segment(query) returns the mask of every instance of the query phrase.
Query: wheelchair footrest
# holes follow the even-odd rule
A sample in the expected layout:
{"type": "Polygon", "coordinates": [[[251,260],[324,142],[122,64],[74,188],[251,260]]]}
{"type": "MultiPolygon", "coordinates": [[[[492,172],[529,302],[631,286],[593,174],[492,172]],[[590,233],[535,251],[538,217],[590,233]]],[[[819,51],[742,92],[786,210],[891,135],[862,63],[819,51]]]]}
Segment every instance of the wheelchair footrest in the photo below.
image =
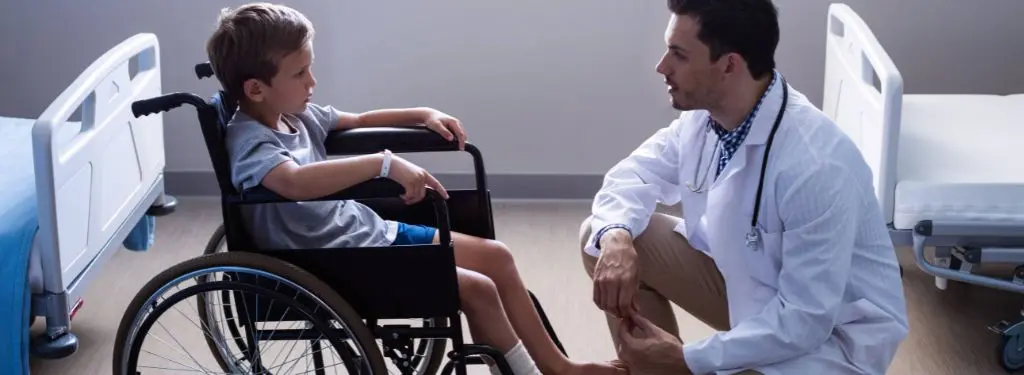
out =
{"type": "Polygon", "coordinates": [[[441,375],[451,375],[455,365],[460,361],[464,361],[466,365],[488,365],[492,363],[497,366],[501,374],[510,375],[514,375],[510,365],[505,358],[503,353],[492,347],[483,345],[467,344],[462,347],[465,353],[457,353],[455,350],[449,353],[450,360],[441,371],[441,375]]]}

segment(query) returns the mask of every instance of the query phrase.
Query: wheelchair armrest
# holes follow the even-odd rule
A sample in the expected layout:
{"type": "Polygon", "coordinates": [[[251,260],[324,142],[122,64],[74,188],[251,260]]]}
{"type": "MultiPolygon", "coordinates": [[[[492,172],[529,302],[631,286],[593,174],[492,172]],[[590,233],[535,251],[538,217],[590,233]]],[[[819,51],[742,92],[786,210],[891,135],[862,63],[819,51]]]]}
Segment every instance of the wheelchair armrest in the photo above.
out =
{"type": "MultiPolygon", "coordinates": [[[[303,201],[331,201],[352,200],[397,197],[404,193],[404,188],[393,180],[381,178],[366,181],[329,195],[303,201]]],[[[244,190],[238,196],[234,203],[245,204],[259,204],[296,202],[294,200],[284,197],[262,186],[258,186],[244,190]]],[[[438,199],[443,199],[435,191],[428,190],[427,199],[434,199],[431,193],[436,194],[438,199]]]]}
{"type": "MultiPolygon", "coordinates": [[[[405,192],[404,188],[398,183],[392,180],[384,178],[377,178],[354,185],[348,188],[323,197],[302,201],[330,201],[353,200],[387,198],[396,198],[405,192]]],[[[434,189],[427,187],[424,201],[429,202],[433,207],[441,242],[442,244],[451,242],[451,227],[447,204],[444,197],[434,189]]],[[[247,205],[252,204],[287,203],[296,201],[282,196],[262,186],[245,189],[242,193],[229,197],[230,203],[247,205]]]]}
{"type": "Polygon", "coordinates": [[[333,131],[329,133],[325,142],[326,151],[330,155],[359,155],[376,153],[388,149],[397,153],[458,151],[458,140],[448,141],[439,134],[427,128],[420,126],[394,126],[392,127],[379,127],[352,129],[333,131]]]}

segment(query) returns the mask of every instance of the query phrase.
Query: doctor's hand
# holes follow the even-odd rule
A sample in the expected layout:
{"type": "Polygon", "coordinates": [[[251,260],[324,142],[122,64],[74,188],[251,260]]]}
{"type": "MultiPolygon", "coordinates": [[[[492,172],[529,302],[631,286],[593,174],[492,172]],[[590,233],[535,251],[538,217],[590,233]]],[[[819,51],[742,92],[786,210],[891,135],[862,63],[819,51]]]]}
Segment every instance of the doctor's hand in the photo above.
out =
{"type": "Polygon", "coordinates": [[[638,312],[634,299],[639,287],[637,256],[631,236],[624,230],[613,229],[604,234],[601,239],[601,253],[596,264],[593,277],[594,283],[593,297],[596,305],[605,312],[620,318],[632,316],[638,312]]]}
{"type": "Polygon", "coordinates": [[[649,374],[689,374],[693,374],[687,365],[683,356],[682,342],[648,320],[638,314],[621,320],[617,334],[620,344],[617,350],[619,358],[627,364],[631,372],[649,374]]]}

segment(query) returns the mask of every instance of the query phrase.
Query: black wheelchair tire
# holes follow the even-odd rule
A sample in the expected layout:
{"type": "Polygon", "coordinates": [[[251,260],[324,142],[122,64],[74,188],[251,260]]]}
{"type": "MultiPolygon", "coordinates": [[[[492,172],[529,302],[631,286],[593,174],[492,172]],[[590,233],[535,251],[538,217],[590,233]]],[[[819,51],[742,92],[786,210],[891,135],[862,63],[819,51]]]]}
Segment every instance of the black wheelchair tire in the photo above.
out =
{"type": "MultiPolygon", "coordinates": [[[[222,223],[214,232],[209,239],[204,249],[203,255],[209,255],[217,253],[220,246],[225,239],[225,229],[222,223]]],[[[226,373],[231,371],[231,367],[219,353],[218,344],[209,334],[204,335],[204,340],[221,368],[226,373]]],[[[208,320],[209,313],[204,295],[196,295],[198,301],[197,305],[200,323],[203,327],[207,327],[211,326],[208,320]]],[[[247,352],[247,345],[244,340],[238,339],[241,335],[236,324],[228,325],[232,337],[236,338],[235,343],[239,348],[241,353],[247,352]]],[[[230,311],[225,311],[226,314],[230,314],[230,311]]]]}
{"type": "MultiPolygon", "coordinates": [[[[447,345],[447,340],[434,340],[435,349],[429,355],[422,358],[428,361],[423,373],[416,375],[430,375],[437,374],[441,367],[446,357],[447,345]]],[[[219,225],[209,239],[204,250],[203,255],[216,254],[224,242],[225,236],[225,229],[223,225],[219,225]]],[[[226,372],[230,371],[230,367],[218,353],[218,345],[210,335],[204,335],[205,340],[222,370],[226,372]]],[[[205,303],[199,303],[198,306],[201,323],[205,326],[210,326],[207,320],[208,312],[205,303]]],[[[447,318],[441,317],[431,319],[435,328],[447,328],[450,323],[447,318]]],[[[241,336],[236,325],[228,325],[233,338],[241,336]]],[[[247,344],[241,340],[236,340],[236,345],[244,352],[247,344]]],[[[196,296],[200,301],[205,302],[203,295],[196,296]]]]}
{"type": "Polygon", "coordinates": [[[153,294],[168,283],[185,274],[213,267],[243,267],[257,269],[289,280],[318,298],[340,318],[349,331],[349,335],[363,350],[372,374],[386,374],[387,370],[382,354],[378,348],[373,334],[353,308],[322,281],[306,271],[289,263],[268,256],[243,252],[223,252],[189,259],[165,270],[154,277],[141,288],[126,309],[119,324],[112,355],[112,373],[116,375],[134,375],[121,373],[122,365],[128,349],[126,345],[136,317],[153,294]]]}

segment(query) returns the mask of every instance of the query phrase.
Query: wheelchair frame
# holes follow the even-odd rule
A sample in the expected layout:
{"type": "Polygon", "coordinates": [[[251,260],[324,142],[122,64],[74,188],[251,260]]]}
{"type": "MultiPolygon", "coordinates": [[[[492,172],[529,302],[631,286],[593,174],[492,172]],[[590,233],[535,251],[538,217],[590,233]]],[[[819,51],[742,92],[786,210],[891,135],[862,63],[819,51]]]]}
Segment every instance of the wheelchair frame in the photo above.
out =
{"type": "MultiPolygon", "coordinates": [[[[224,225],[213,236],[223,233],[228,252],[247,252],[265,255],[305,270],[324,282],[352,307],[388,351],[394,346],[408,348],[405,344],[413,339],[451,340],[452,347],[442,373],[465,375],[467,364],[485,364],[482,357],[489,357],[505,373],[512,374],[503,354],[491,347],[464,343],[453,244],[450,233],[454,231],[495,240],[492,210],[481,151],[474,145],[466,141],[464,150],[472,155],[476,185],[474,189],[448,189],[449,199],[445,200],[436,192],[428,189],[426,198],[417,204],[407,205],[397,198],[404,191],[400,185],[388,179],[374,179],[312,201],[354,200],[369,206],[383,218],[415,224],[433,225],[439,230],[440,244],[357,248],[291,249],[261,249],[253,244],[242,222],[241,208],[245,205],[287,203],[296,202],[280,196],[263,187],[237,191],[231,183],[229,159],[224,144],[225,126],[234,113],[235,101],[220,90],[207,101],[192,93],[174,93],[134,102],[131,108],[136,117],[167,111],[186,103],[195,107],[220,190],[224,225]],[[448,323],[445,327],[384,326],[376,322],[381,319],[406,319],[410,318],[442,319],[448,323]],[[373,289],[365,288],[363,284],[375,285],[373,289]]],[[[388,149],[395,153],[436,152],[459,151],[457,141],[449,141],[425,127],[405,126],[331,131],[325,145],[330,156],[369,154],[388,149]]],[[[535,294],[529,292],[548,333],[562,353],[566,354],[535,294]]],[[[271,340],[307,340],[300,332],[275,331],[271,340]]],[[[195,72],[200,79],[214,75],[208,62],[195,66],[195,72]]],[[[256,323],[304,320],[291,316],[276,320],[239,321],[239,328],[256,323]]],[[[272,310],[262,302],[243,299],[245,305],[264,310],[272,310]]],[[[412,371],[407,364],[401,364],[402,372],[407,374],[412,371]]],[[[246,346],[256,347],[250,334],[246,346]]],[[[267,336],[257,330],[256,336],[267,336]]]]}

